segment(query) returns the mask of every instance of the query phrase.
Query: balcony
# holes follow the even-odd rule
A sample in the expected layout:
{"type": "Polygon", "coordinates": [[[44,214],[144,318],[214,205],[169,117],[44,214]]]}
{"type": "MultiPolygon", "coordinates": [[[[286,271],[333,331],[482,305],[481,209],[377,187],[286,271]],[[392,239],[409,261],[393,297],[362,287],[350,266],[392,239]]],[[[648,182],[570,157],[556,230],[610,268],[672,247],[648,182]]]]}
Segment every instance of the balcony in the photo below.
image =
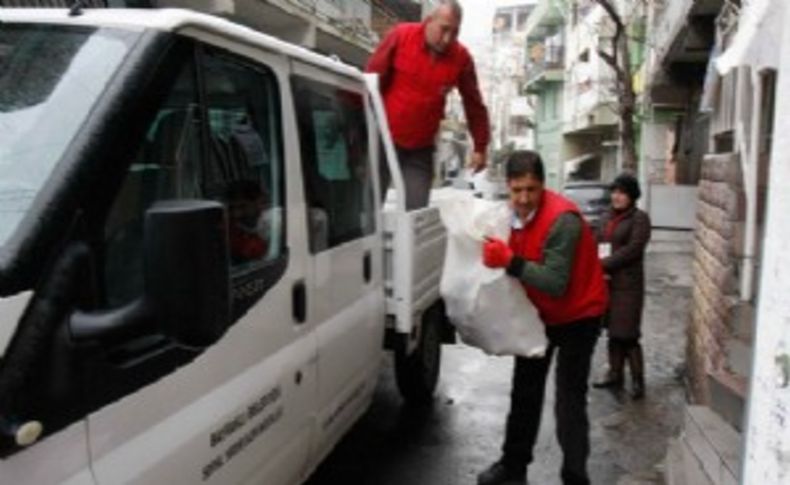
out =
{"type": "Polygon", "coordinates": [[[563,81],[565,66],[565,51],[564,46],[544,46],[539,44],[530,49],[530,58],[526,67],[525,77],[526,81],[526,85],[528,89],[533,88],[540,82],[563,81]]]}
{"type": "Polygon", "coordinates": [[[550,36],[557,32],[565,22],[565,18],[559,4],[561,0],[540,0],[526,21],[526,26],[525,30],[528,39],[533,40],[540,40],[550,36]]]}
{"type": "Polygon", "coordinates": [[[702,84],[715,40],[716,24],[716,17],[722,10],[723,0],[663,0],[652,5],[649,15],[647,53],[644,68],[637,73],[638,88],[649,93],[652,103],[681,108],[687,103],[687,89],[702,84]]]}
{"type": "Polygon", "coordinates": [[[372,7],[371,20],[371,26],[381,39],[390,31],[393,26],[400,22],[419,22],[422,15],[422,6],[418,0],[373,0],[370,2],[372,7]]]}
{"type": "Polygon", "coordinates": [[[673,0],[669,1],[658,2],[654,8],[650,42],[656,49],[655,55],[657,61],[664,64],[679,63],[706,63],[709,55],[713,39],[714,28],[712,23],[715,16],[721,9],[724,0],[673,0]]]}
{"type": "Polygon", "coordinates": [[[165,7],[186,8],[227,18],[286,41],[300,45],[328,55],[336,55],[346,62],[359,66],[363,66],[376,43],[376,36],[371,27],[371,4],[366,0],[147,0],[108,0],[113,3],[123,1],[127,3],[146,2],[156,7],[165,7]]]}
{"type": "Polygon", "coordinates": [[[565,98],[562,130],[565,135],[603,135],[608,134],[612,137],[616,130],[619,120],[613,106],[615,101],[609,93],[603,93],[585,86],[571,86],[570,92],[567,92],[565,98]]]}

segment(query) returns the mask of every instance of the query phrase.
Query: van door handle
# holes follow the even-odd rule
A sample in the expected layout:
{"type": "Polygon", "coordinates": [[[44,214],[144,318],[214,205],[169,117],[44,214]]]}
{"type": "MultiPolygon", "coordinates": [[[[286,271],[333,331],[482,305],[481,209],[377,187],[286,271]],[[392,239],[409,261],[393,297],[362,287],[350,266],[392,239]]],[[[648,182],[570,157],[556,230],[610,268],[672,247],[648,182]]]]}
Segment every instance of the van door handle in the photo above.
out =
{"type": "Polygon", "coordinates": [[[294,284],[292,291],[292,314],[295,322],[299,324],[306,322],[307,295],[305,282],[301,280],[294,284]]]}
{"type": "Polygon", "coordinates": [[[363,259],[363,277],[365,283],[369,283],[371,279],[372,273],[372,266],[371,253],[369,250],[365,252],[363,259]]]}

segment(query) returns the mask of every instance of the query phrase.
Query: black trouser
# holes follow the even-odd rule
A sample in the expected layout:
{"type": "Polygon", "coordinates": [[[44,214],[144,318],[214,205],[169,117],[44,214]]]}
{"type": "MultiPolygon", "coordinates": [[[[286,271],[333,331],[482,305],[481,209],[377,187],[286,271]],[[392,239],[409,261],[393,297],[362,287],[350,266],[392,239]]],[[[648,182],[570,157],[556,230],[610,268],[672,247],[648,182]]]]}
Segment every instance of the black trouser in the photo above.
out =
{"type": "MultiPolygon", "coordinates": [[[[407,149],[395,146],[405,186],[405,200],[406,210],[414,210],[428,206],[430,196],[430,190],[433,183],[434,171],[434,146],[415,149],[407,149]]],[[[389,170],[386,164],[382,149],[380,157],[383,163],[380,164],[381,176],[381,188],[382,198],[384,198],[391,181],[389,170]]]]}
{"type": "Polygon", "coordinates": [[[592,354],[600,331],[600,318],[590,318],[562,325],[546,327],[549,346],[544,358],[530,359],[516,356],[511,395],[511,407],[507,421],[503,457],[506,466],[518,471],[523,470],[533,459],[532,451],[538,434],[545,392],[545,383],[553,354],[557,351],[555,412],[557,437],[563,453],[562,477],[564,484],[588,484],[586,464],[589,453],[589,424],[586,408],[586,399],[592,354]]]}
{"type": "Polygon", "coordinates": [[[614,337],[608,337],[608,343],[621,349],[626,351],[641,344],[639,338],[632,338],[626,339],[614,337]]]}

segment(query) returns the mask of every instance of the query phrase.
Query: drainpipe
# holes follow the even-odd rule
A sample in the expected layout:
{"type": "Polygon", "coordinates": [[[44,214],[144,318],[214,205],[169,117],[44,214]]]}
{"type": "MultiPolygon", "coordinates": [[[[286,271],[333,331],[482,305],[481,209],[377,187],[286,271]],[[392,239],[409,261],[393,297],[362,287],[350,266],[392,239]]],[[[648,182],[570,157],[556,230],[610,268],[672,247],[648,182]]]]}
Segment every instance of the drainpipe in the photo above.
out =
{"type": "Polygon", "coordinates": [[[740,287],[740,297],[742,302],[751,302],[754,290],[754,279],[756,262],[757,228],[757,202],[758,180],[757,171],[759,159],[760,143],[762,89],[763,90],[761,75],[756,70],[750,69],[749,72],[752,82],[751,130],[748,148],[746,144],[743,121],[739,121],[739,143],[741,154],[741,163],[744,180],[744,187],[746,199],[746,204],[744,246],[740,287]]]}

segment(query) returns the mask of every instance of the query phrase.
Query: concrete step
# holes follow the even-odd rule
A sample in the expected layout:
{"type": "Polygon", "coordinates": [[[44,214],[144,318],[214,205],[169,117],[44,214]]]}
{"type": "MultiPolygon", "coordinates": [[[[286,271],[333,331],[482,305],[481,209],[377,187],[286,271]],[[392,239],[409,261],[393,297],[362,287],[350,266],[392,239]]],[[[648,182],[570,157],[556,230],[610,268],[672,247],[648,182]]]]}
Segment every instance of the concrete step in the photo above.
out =
{"type": "Polygon", "coordinates": [[[703,406],[687,406],[685,415],[684,430],[680,436],[669,442],[664,468],[666,485],[737,485],[740,464],[741,438],[737,432],[711,409],[703,406]]]}
{"type": "Polygon", "coordinates": [[[739,431],[743,429],[743,421],[747,397],[748,379],[744,376],[733,373],[726,370],[722,370],[713,372],[708,375],[708,386],[710,390],[710,407],[718,416],[722,418],[735,430],[739,431]]]}
{"type": "Polygon", "coordinates": [[[651,234],[651,240],[647,247],[647,252],[656,253],[692,253],[694,248],[694,232],[686,230],[674,230],[654,229],[651,234]]]}
{"type": "Polygon", "coordinates": [[[736,485],[740,467],[741,437],[739,433],[708,407],[702,406],[687,406],[683,439],[686,445],[696,459],[702,466],[706,476],[714,483],[718,485],[736,485]]]}
{"type": "Polygon", "coordinates": [[[751,342],[753,339],[753,335],[756,317],[754,305],[750,303],[740,301],[734,307],[732,317],[729,324],[731,330],[736,337],[746,342],[751,342]]]}
{"type": "Polygon", "coordinates": [[[665,466],[665,485],[718,485],[713,482],[706,476],[701,464],[696,458],[682,437],[671,440],[668,447],[665,466]]]}
{"type": "Polygon", "coordinates": [[[726,367],[732,373],[747,378],[751,375],[751,371],[753,350],[753,343],[749,340],[738,338],[731,338],[726,343],[726,367]]]}

